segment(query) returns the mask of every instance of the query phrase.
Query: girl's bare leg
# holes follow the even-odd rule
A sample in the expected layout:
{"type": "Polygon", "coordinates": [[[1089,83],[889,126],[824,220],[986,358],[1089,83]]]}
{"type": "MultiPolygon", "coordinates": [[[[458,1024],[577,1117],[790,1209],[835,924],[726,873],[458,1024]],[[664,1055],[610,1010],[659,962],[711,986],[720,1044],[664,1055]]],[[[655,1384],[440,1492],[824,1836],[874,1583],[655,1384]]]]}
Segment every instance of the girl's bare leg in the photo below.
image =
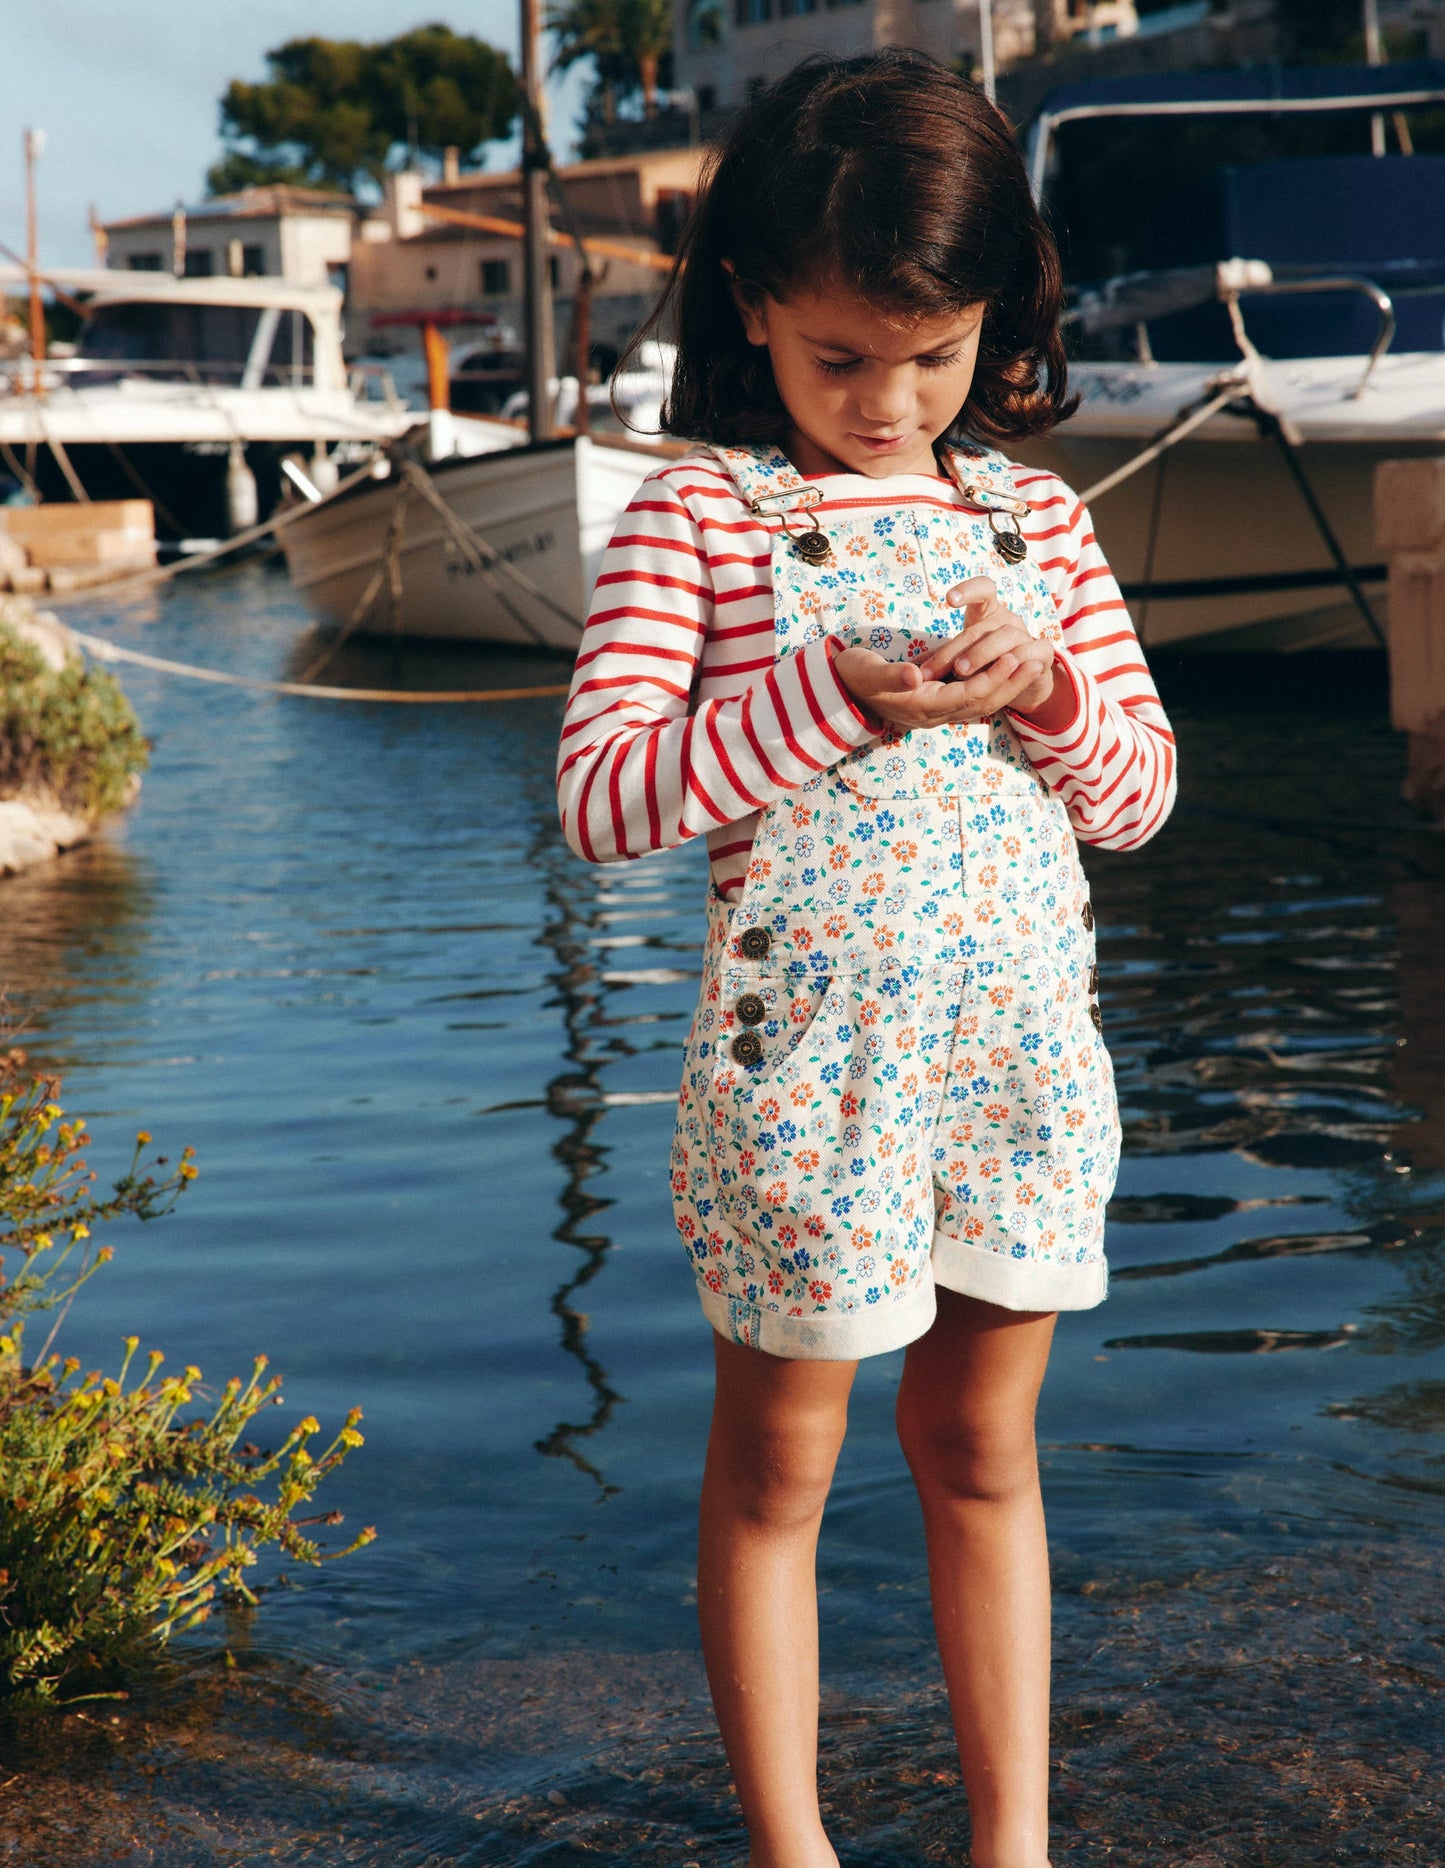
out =
{"type": "Polygon", "coordinates": [[[923,1505],[934,1616],[972,1821],[974,1868],[1048,1868],[1047,1828],[1050,1602],[1048,1558],[1034,1437],[1034,1415],[1055,1323],[1054,1315],[1013,1312],[940,1289],[937,1322],[907,1353],[897,1404],[898,1432],[923,1505]]]}
{"type": "Polygon", "coordinates": [[[703,1649],[717,1717],[751,1839],[750,1868],[836,1868],[836,1857],[823,1829],[817,1800],[818,1644],[815,1563],[819,1526],[846,1427],[847,1403],[857,1363],[782,1360],[715,1337],[716,1395],[701,1502],[698,1597],[703,1649]]]}

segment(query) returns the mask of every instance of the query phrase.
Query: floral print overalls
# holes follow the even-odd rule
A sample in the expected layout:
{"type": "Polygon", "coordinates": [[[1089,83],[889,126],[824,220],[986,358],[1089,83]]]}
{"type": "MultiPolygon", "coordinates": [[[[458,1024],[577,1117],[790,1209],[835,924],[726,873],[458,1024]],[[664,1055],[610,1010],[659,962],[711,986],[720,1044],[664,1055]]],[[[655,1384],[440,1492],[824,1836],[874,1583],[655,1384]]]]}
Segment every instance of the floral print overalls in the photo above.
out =
{"type": "MultiPolygon", "coordinates": [[[[973,725],[886,733],[761,812],[740,899],[711,896],[701,996],[687,1046],[672,1160],[673,1203],[709,1320],[723,1336],[783,1357],[848,1360],[897,1348],[925,1333],[934,1317],[936,1284],[1020,1311],[1092,1307],[1106,1292],[1102,1218],[1118,1165],[1119,1131],[1112,1073],[1100,1032],[1092,910],[1066,808],[1035,773],[1005,716],[973,725]]],[[[778,657],[828,633],[895,659],[918,658],[961,626],[944,593],[972,575],[991,576],[1003,602],[1034,634],[1060,635],[1051,594],[1016,528],[1025,507],[1001,455],[962,447],[945,458],[969,511],[931,504],[813,516],[823,494],[773,449],[714,449],[755,514],[782,516],[771,554],[778,657]]]]}

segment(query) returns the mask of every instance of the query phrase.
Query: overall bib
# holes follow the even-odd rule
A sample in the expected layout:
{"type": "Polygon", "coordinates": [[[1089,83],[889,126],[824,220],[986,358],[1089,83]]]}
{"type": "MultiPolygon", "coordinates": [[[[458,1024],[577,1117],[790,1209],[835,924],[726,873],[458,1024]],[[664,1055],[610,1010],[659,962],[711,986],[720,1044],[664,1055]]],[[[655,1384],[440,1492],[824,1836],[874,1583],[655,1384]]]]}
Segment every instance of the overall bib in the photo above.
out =
{"type": "MultiPolygon", "coordinates": [[[[1067,812],[1034,771],[1006,717],[972,725],[887,733],[760,813],[741,897],[731,905],[711,891],[701,996],[687,1046],[672,1160],[673,1203],[710,1323],[725,1337],[784,1357],[845,1360],[895,1349],[925,1333],[935,1315],[935,1283],[1020,1311],[1089,1308],[1104,1297],[1103,1213],[1118,1167],[1119,1131],[1112,1073],[1100,1032],[1092,910],[1067,812]]],[[[943,598],[952,585],[985,574],[1033,634],[1060,636],[1052,596],[1016,529],[1023,502],[1001,455],[962,447],[947,462],[970,511],[923,505],[813,516],[823,494],[771,448],[713,449],[755,513],[783,516],[771,553],[778,658],[827,633],[894,659],[919,658],[962,626],[943,598]]]]}

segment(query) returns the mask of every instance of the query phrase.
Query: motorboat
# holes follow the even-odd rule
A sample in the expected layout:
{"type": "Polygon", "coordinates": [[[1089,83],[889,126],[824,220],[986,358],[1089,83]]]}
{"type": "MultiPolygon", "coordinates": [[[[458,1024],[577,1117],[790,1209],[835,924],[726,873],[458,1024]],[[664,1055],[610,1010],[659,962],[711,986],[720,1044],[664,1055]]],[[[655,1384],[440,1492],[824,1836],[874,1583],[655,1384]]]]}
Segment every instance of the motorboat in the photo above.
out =
{"type": "Polygon", "coordinates": [[[649,471],[683,449],[677,444],[650,445],[613,436],[595,438],[572,433],[480,455],[423,460],[415,450],[397,448],[360,482],[291,515],[278,532],[294,587],[319,622],[336,632],[531,646],[575,654],[602,557],[620,515],[649,471]]]}
{"type": "Polygon", "coordinates": [[[1385,567],[1373,541],[1373,469],[1382,459],[1441,452],[1445,428],[1445,156],[1412,152],[1408,113],[1445,104],[1445,59],[1377,67],[1197,72],[1096,81],[1052,93],[1033,124],[1028,152],[1033,183],[1071,257],[1071,385],[1082,394],[1080,409],[1048,439],[1019,447],[1024,460],[1056,471],[1079,492],[1100,488],[1092,508],[1097,533],[1148,646],[1299,648],[1367,645],[1386,626],[1385,567]],[[1134,247],[1091,231],[1088,190],[1068,185],[1071,159],[1149,162],[1147,135],[1171,132],[1191,137],[1192,183],[1171,166],[1165,212],[1134,247]],[[1150,443],[1180,430],[1187,420],[1198,422],[1135,473],[1122,473],[1150,443]],[[1106,254],[1127,262],[1107,275],[1079,268],[1106,254]]]}
{"type": "MultiPolygon", "coordinates": [[[[324,492],[341,471],[402,434],[418,420],[381,369],[349,371],[342,351],[341,292],[330,286],[300,286],[275,277],[190,278],[145,271],[47,268],[43,280],[83,305],[84,323],[69,355],[0,362],[0,474],[37,500],[150,498],[162,540],[225,536],[270,513],[281,497],[288,457],[324,492]]],[[[23,288],[28,273],[0,267],[0,288],[23,288]]],[[[500,433],[477,444],[501,445],[500,433]]]]}

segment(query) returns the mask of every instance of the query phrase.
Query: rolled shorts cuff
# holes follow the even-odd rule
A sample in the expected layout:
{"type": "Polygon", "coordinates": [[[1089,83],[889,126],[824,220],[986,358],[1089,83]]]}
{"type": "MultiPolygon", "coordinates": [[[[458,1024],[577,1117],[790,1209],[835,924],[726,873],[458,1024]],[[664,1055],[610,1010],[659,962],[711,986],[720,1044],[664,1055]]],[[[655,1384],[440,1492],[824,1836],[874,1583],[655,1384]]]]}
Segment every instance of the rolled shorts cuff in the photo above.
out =
{"type": "Polygon", "coordinates": [[[725,1339],[786,1360],[853,1361],[899,1349],[925,1334],[935,1320],[936,1304],[932,1278],[923,1275],[907,1294],[849,1313],[834,1312],[821,1316],[787,1316],[698,1285],[703,1311],[715,1331],[725,1339]]]}
{"type": "Polygon", "coordinates": [[[941,1231],[935,1233],[930,1257],[934,1281],[944,1288],[1019,1312],[1047,1312],[1090,1309],[1102,1302],[1107,1295],[1108,1271],[1103,1255],[1075,1263],[1005,1256],[941,1231]]]}

